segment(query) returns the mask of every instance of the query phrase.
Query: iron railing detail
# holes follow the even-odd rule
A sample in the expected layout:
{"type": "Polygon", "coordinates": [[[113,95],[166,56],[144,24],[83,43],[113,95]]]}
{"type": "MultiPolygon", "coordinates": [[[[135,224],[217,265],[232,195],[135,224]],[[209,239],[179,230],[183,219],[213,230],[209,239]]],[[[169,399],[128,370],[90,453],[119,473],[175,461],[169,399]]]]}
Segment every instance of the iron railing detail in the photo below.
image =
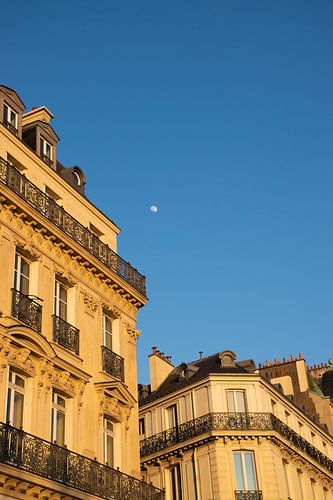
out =
{"type": "Polygon", "coordinates": [[[18,130],[13,124],[6,120],[4,120],[3,123],[4,126],[12,133],[17,136],[18,136],[18,130]]]}
{"type": "Polygon", "coordinates": [[[325,455],[276,417],[269,413],[210,413],[205,415],[184,423],[155,435],[142,440],[140,443],[140,453],[142,457],[149,455],[181,442],[212,431],[275,431],[291,443],[301,451],[305,453],[328,470],[333,472],[333,462],[325,455]]]}
{"type": "Polygon", "coordinates": [[[112,500],[164,500],[164,492],[146,483],[112,468],[73,452],[64,447],[51,443],[13,427],[8,424],[0,423],[0,461],[9,465],[55,481],[93,495],[112,500]]]}
{"type": "Polygon", "coordinates": [[[53,314],[53,340],[60,345],[68,350],[73,352],[79,356],[79,330],[75,327],[59,317],[53,314]]]}
{"type": "Polygon", "coordinates": [[[235,499],[238,500],[262,500],[262,491],[260,490],[236,490],[235,493],[235,499]]]}
{"type": "Polygon", "coordinates": [[[146,281],[145,277],[112,250],[107,244],[103,243],[100,239],[68,213],[50,197],[44,193],[15,168],[2,158],[0,158],[0,181],[61,230],[73,239],[78,243],[103,264],[123,279],[144,296],[146,295],[146,281]]]}
{"type": "Polygon", "coordinates": [[[12,289],[12,316],[23,322],[25,324],[39,333],[41,333],[42,306],[36,302],[30,297],[26,295],[15,289],[12,289]]]}
{"type": "Polygon", "coordinates": [[[105,346],[102,346],[102,364],[103,370],[112,376],[124,382],[124,359],[120,356],[105,346]]]}
{"type": "Polygon", "coordinates": [[[43,161],[49,166],[51,167],[53,164],[53,162],[46,154],[42,153],[41,152],[40,156],[43,161]]]}

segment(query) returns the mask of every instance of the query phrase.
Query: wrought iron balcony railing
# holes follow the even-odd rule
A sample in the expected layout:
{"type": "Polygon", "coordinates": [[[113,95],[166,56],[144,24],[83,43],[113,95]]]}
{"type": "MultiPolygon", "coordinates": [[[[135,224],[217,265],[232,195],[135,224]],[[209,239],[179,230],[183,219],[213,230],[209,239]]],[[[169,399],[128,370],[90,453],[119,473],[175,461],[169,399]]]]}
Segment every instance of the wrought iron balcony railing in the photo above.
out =
{"type": "Polygon", "coordinates": [[[59,317],[53,314],[53,337],[54,341],[60,345],[68,350],[73,352],[79,356],[79,330],[75,327],[59,317]]]}
{"type": "Polygon", "coordinates": [[[73,239],[78,243],[102,263],[128,283],[135,289],[143,295],[146,296],[146,286],[145,277],[112,250],[87,228],[80,223],[55,202],[53,199],[44,193],[15,168],[2,158],[0,158],[0,181],[61,230],[73,239]]]}
{"type": "Polygon", "coordinates": [[[49,166],[52,166],[53,162],[46,154],[42,153],[41,152],[40,156],[43,161],[49,166]]]}
{"type": "Polygon", "coordinates": [[[105,346],[102,346],[102,364],[103,370],[112,376],[124,382],[124,359],[105,346]]]}
{"type": "Polygon", "coordinates": [[[0,462],[30,472],[34,474],[99,497],[112,500],[164,500],[164,492],[146,483],[100,463],[73,452],[67,449],[51,443],[13,427],[8,424],[0,423],[0,462]]]}
{"type": "Polygon", "coordinates": [[[15,135],[18,136],[18,130],[13,124],[6,120],[4,120],[3,123],[4,126],[11,132],[15,135]]]}
{"type": "Polygon", "coordinates": [[[328,470],[333,473],[333,461],[313,446],[307,441],[276,417],[269,413],[211,413],[197,418],[147,438],[140,442],[140,453],[142,457],[155,453],[165,448],[212,431],[274,431],[294,445],[298,449],[306,454],[328,470]]]}
{"type": "Polygon", "coordinates": [[[41,331],[42,306],[36,302],[30,297],[26,295],[15,289],[12,289],[12,316],[23,322],[31,328],[35,330],[40,333],[41,331]]]}
{"type": "Polygon", "coordinates": [[[238,500],[262,500],[262,491],[260,490],[236,490],[235,493],[235,499],[238,500]]]}

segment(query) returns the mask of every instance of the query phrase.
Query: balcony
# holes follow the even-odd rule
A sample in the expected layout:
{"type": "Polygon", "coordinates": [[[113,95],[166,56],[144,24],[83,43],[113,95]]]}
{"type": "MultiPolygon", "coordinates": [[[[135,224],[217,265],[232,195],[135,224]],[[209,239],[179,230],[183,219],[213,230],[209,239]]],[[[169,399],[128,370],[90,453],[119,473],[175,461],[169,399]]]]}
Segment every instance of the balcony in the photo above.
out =
{"type": "Polygon", "coordinates": [[[0,158],[0,181],[58,228],[75,241],[103,264],[129,284],[142,295],[146,296],[146,288],[145,277],[119,256],[87,228],[80,223],[55,202],[52,198],[47,195],[31,182],[14,167],[2,158],[0,158]]]}
{"type": "Polygon", "coordinates": [[[260,490],[236,490],[235,493],[235,499],[238,500],[262,500],[262,491],[260,490]]]}
{"type": "Polygon", "coordinates": [[[8,128],[9,131],[13,134],[17,136],[18,136],[18,131],[16,127],[14,127],[14,125],[6,120],[5,120],[2,122],[6,128],[8,128]]]}
{"type": "Polygon", "coordinates": [[[77,355],[79,355],[79,330],[59,317],[53,314],[53,340],[60,345],[66,349],[73,352],[77,355]]]}
{"type": "Polygon", "coordinates": [[[333,461],[331,460],[271,413],[210,413],[147,438],[140,442],[140,453],[142,457],[152,454],[171,446],[213,431],[220,433],[226,431],[266,431],[271,435],[275,432],[292,444],[299,450],[307,455],[329,471],[333,473],[333,461]]]}
{"type": "Polygon", "coordinates": [[[12,316],[16,318],[21,321],[28,326],[39,333],[41,332],[42,306],[36,302],[29,296],[26,295],[15,289],[12,289],[12,316]]]}
{"type": "Polygon", "coordinates": [[[124,383],[124,359],[115,353],[111,350],[104,346],[102,346],[102,366],[104,371],[115,378],[119,379],[124,383]]]}
{"type": "Polygon", "coordinates": [[[164,492],[144,482],[123,473],[108,466],[87,458],[55,444],[51,443],[13,427],[8,424],[0,423],[0,462],[79,490],[105,499],[116,500],[136,500],[140,499],[155,500],[164,500],[164,492]]]}

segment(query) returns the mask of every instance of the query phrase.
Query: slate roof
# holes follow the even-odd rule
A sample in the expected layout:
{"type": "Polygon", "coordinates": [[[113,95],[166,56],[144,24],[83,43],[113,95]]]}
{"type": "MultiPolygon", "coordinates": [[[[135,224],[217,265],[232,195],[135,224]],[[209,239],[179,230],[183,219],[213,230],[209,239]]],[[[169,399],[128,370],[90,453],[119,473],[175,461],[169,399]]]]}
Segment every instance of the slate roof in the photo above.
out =
{"type": "Polygon", "coordinates": [[[251,359],[240,361],[234,361],[225,365],[221,362],[220,353],[216,353],[207,357],[188,363],[181,363],[177,368],[176,366],[157,390],[149,393],[149,386],[139,385],[139,405],[143,406],[166,395],[179,390],[200,380],[214,374],[247,374],[254,373],[256,369],[255,362],[251,359]]]}

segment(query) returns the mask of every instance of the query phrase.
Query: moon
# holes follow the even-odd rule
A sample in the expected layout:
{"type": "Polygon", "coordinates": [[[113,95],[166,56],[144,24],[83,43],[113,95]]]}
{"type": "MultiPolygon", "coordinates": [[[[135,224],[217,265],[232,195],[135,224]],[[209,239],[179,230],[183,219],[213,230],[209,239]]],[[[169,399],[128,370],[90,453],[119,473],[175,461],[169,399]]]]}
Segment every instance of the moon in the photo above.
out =
{"type": "Polygon", "coordinates": [[[150,207],[150,211],[153,213],[157,213],[158,209],[157,206],[153,205],[151,206],[150,207]]]}

